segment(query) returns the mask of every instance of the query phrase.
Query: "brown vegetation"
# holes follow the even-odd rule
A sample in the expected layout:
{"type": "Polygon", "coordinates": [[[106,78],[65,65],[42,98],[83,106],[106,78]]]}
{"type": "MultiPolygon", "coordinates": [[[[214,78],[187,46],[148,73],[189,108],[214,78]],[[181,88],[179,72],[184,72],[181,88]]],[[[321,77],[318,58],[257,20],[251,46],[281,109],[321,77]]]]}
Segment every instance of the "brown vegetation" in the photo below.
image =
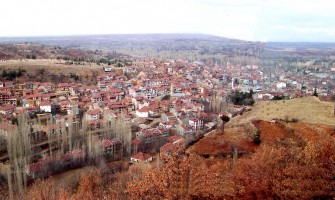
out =
{"type": "Polygon", "coordinates": [[[307,124],[303,123],[281,122],[272,123],[260,120],[254,122],[255,128],[242,126],[226,129],[225,134],[220,134],[218,130],[212,132],[190,148],[186,153],[181,147],[170,156],[158,157],[155,163],[151,164],[140,163],[132,165],[125,172],[123,167],[110,171],[108,166],[103,169],[82,174],[78,186],[71,189],[57,185],[50,179],[35,182],[28,191],[26,199],[42,199],[46,196],[50,199],[190,199],[270,199],[276,198],[283,199],[290,199],[333,198],[335,194],[334,190],[335,148],[334,127],[323,125],[307,124]],[[261,138],[261,145],[254,144],[251,138],[253,132],[259,130],[261,138]],[[59,193],[55,193],[54,190],[46,191],[46,187],[58,188],[59,193]]]}
{"type": "Polygon", "coordinates": [[[250,133],[246,128],[242,127],[238,127],[234,128],[230,128],[226,129],[223,135],[220,131],[216,131],[208,135],[192,146],[187,150],[191,154],[195,154],[204,156],[208,157],[212,156],[217,157],[225,157],[230,154],[233,148],[238,148],[240,153],[249,153],[254,152],[257,147],[257,145],[253,143],[250,133]]]}

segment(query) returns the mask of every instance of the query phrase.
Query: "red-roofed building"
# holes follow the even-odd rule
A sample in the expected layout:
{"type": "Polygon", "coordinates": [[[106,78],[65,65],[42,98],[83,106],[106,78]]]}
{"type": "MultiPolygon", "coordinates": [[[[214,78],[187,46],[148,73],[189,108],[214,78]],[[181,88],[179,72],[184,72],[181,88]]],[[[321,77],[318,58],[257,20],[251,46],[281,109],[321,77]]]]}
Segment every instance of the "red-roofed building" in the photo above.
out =
{"type": "Polygon", "coordinates": [[[0,91],[0,105],[3,105],[8,103],[11,96],[11,92],[7,91],[0,91]]]}
{"type": "Polygon", "coordinates": [[[41,111],[47,112],[51,112],[51,102],[41,102],[39,106],[41,111]]]}
{"type": "Polygon", "coordinates": [[[33,179],[41,176],[43,172],[43,163],[41,162],[36,162],[38,163],[34,163],[27,165],[26,165],[25,169],[28,176],[31,176],[33,179]]]}
{"type": "Polygon", "coordinates": [[[183,137],[177,136],[172,136],[167,139],[168,143],[167,143],[160,148],[160,155],[164,157],[164,156],[168,156],[172,154],[175,151],[179,151],[185,148],[185,141],[183,137]]]}
{"type": "Polygon", "coordinates": [[[136,113],[137,117],[146,118],[149,116],[149,112],[150,108],[147,106],[146,106],[142,107],[142,108],[137,110],[136,113]]]}
{"type": "Polygon", "coordinates": [[[169,155],[176,149],[176,145],[175,145],[171,143],[167,143],[161,147],[160,150],[160,154],[163,155],[169,155]]]}
{"type": "Polygon", "coordinates": [[[167,142],[174,144],[176,143],[183,142],[184,142],[184,138],[180,136],[175,135],[170,137],[167,139],[167,142]]]}
{"type": "Polygon", "coordinates": [[[152,155],[146,153],[140,152],[131,156],[131,162],[137,162],[141,161],[146,162],[151,162],[153,159],[152,155]]]}
{"type": "Polygon", "coordinates": [[[194,131],[201,130],[203,129],[203,121],[201,119],[191,118],[189,120],[189,124],[192,128],[194,131]]]}
{"type": "Polygon", "coordinates": [[[5,106],[1,107],[0,108],[0,114],[13,114],[15,110],[16,107],[15,106],[10,104],[6,104],[5,106]]]}
{"type": "Polygon", "coordinates": [[[93,109],[95,110],[91,110],[87,111],[86,116],[87,114],[87,119],[90,120],[96,120],[100,119],[100,110],[98,109],[93,109]]]}

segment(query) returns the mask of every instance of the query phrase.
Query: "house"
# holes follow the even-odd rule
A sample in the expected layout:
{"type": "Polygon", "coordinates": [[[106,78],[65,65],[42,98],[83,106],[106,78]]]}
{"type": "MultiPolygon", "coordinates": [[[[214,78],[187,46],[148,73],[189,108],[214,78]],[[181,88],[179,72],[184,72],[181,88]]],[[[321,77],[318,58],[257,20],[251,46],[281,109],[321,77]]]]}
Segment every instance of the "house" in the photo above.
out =
{"type": "Polygon", "coordinates": [[[95,103],[96,102],[102,102],[103,100],[102,95],[100,93],[96,93],[92,95],[91,98],[91,102],[95,103]]]}
{"type": "Polygon", "coordinates": [[[40,111],[45,112],[51,112],[52,109],[50,108],[52,107],[50,102],[41,102],[39,106],[40,107],[40,111]]]}
{"type": "Polygon", "coordinates": [[[176,126],[177,132],[179,135],[184,136],[193,132],[192,128],[190,128],[190,127],[186,125],[181,125],[179,124],[176,126]]]}
{"type": "Polygon", "coordinates": [[[91,110],[87,111],[86,116],[87,114],[87,119],[90,120],[96,120],[100,119],[100,110],[98,109],[93,109],[95,110],[91,110]]]}
{"type": "Polygon", "coordinates": [[[173,144],[180,143],[184,142],[184,138],[180,136],[175,135],[170,137],[167,139],[167,143],[168,142],[173,144]]]}
{"type": "Polygon", "coordinates": [[[286,83],[284,82],[279,82],[276,84],[277,88],[278,89],[285,88],[286,87],[286,83]]]}
{"type": "Polygon", "coordinates": [[[160,122],[159,124],[159,128],[167,129],[171,129],[172,127],[172,122],[168,121],[164,121],[166,122],[160,122]]]}
{"type": "Polygon", "coordinates": [[[67,112],[67,111],[70,106],[70,102],[68,101],[63,101],[59,103],[61,111],[62,112],[67,112]]]}
{"type": "Polygon", "coordinates": [[[70,106],[67,111],[67,114],[76,115],[80,114],[79,113],[79,103],[77,102],[70,102],[70,106]]]}
{"type": "Polygon", "coordinates": [[[148,118],[149,114],[149,110],[150,110],[148,106],[146,106],[142,107],[143,108],[137,110],[136,112],[136,116],[142,118],[148,118]]]}
{"type": "Polygon", "coordinates": [[[7,91],[0,91],[0,105],[3,105],[9,103],[9,99],[11,98],[11,92],[7,91]]]}
{"type": "Polygon", "coordinates": [[[173,113],[169,112],[165,113],[164,112],[161,116],[161,119],[164,121],[169,121],[173,119],[176,119],[176,117],[173,113]]]}
{"type": "Polygon", "coordinates": [[[185,148],[185,142],[184,138],[176,135],[169,137],[167,140],[168,143],[167,143],[160,148],[160,155],[164,157],[164,156],[168,156],[172,154],[173,152],[178,151],[185,148]]]}
{"type": "Polygon", "coordinates": [[[139,161],[147,162],[151,162],[153,159],[152,155],[146,153],[140,152],[138,153],[137,153],[131,156],[131,162],[141,162],[139,161]]]}
{"type": "Polygon", "coordinates": [[[41,162],[36,162],[38,163],[33,163],[25,166],[25,170],[28,176],[31,176],[33,179],[36,178],[42,177],[44,172],[43,169],[43,163],[41,162]]]}
{"type": "Polygon", "coordinates": [[[265,97],[269,97],[267,98],[272,99],[272,95],[270,93],[262,91],[261,91],[257,93],[257,99],[263,99],[265,97]]]}
{"type": "Polygon", "coordinates": [[[195,131],[204,129],[203,128],[203,121],[201,119],[197,119],[192,117],[189,119],[189,126],[191,126],[191,128],[195,131]]]}
{"type": "Polygon", "coordinates": [[[15,85],[13,81],[8,81],[4,82],[5,87],[7,87],[11,88],[15,87],[15,85]]]}
{"type": "Polygon", "coordinates": [[[100,140],[100,145],[103,152],[104,153],[107,155],[113,156],[113,159],[116,160],[120,159],[121,157],[122,148],[122,144],[120,140],[118,138],[114,138],[112,139],[105,139],[101,141],[100,140]]]}
{"type": "Polygon", "coordinates": [[[103,67],[104,72],[112,72],[112,68],[110,67],[103,67]]]}
{"type": "Polygon", "coordinates": [[[215,127],[215,123],[213,122],[209,122],[205,124],[205,128],[207,129],[211,129],[215,127]]]}
{"type": "Polygon", "coordinates": [[[1,107],[0,108],[0,114],[13,114],[16,107],[15,106],[10,104],[6,104],[5,106],[1,107]]]}
{"type": "Polygon", "coordinates": [[[23,100],[26,100],[28,102],[28,106],[30,107],[34,107],[38,105],[37,104],[41,101],[41,95],[39,94],[30,94],[32,95],[27,95],[23,97],[23,100]]]}

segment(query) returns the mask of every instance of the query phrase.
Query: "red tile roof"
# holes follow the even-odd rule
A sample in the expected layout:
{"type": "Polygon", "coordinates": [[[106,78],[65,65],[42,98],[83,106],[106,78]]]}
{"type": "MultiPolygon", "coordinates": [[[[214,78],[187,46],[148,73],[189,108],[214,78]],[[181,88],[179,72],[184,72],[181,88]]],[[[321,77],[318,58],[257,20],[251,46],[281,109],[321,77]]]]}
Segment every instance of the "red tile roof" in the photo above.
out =
{"type": "Polygon", "coordinates": [[[152,157],[151,155],[146,153],[140,152],[130,157],[138,160],[140,160],[144,161],[152,157]]]}
{"type": "Polygon", "coordinates": [[[183,140],[183,137],[175,135],[170,137],[166,140],[170,143],[173,143],[178,142],[183,140]]]}
{"type": "Polygon", "coordinates": [[[142,143],[140,140],[136,139],[135,138],[132,142],[133,144],[138,145],[142,143]]]}
{"type": "Polygon", "coordinates": [[[114,144],[108,139],[106,139],[102,141],[101,142],[103,146],[103,148],[107,148],[112,146],[114,144]]]}

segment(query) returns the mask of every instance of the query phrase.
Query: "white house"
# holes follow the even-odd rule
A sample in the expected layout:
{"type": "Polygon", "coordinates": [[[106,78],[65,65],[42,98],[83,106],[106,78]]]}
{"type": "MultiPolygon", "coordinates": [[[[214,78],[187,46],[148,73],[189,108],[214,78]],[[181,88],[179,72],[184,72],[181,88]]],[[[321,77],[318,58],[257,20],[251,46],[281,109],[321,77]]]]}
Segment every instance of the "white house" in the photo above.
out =
{"type": "Polygon", "coordinates": [[[194,118],[190,118],[189,120],[189,124],[192,128],[194,130],[199,130],[203,129],[203,121],[199,119],[194,118]]]}
{"type": "Polygon", "coordinates": [[[40,105],[40,111],[47,112],[51,112],[51,102],[41,102],[40,105]]]}
{"type": "Polygon", "coordinates": [[[278,82],[277,85],[276,85],[278,89],[285,88],[286,87],[286,83],[284,82],[278,82]]]}
{"type": "Polygon", "coordinates": [[[149,114],[149,107],[147,106],[146,106],[142,107],[143,108],[137,110],[136,112],[136,116],[142,118],[148,118],[149,114]]]}
{"type": "Polygon", "coordinates": [[[103,67],[105,73],[106,72],[111,72],[112,70],[112,68],[110,67],[103,67]]]}

